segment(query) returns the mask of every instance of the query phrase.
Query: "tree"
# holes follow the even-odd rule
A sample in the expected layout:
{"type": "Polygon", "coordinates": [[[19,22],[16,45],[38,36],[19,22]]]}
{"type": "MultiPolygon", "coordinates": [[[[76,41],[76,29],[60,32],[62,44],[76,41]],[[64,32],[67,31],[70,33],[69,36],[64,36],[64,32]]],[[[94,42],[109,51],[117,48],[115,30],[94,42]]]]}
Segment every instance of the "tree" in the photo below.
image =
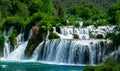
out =
{"type": "Polygon", "coordinates": [[[119,13],[118,15],[120,8],[120,3],[116,4],[114,4],[109,8],[107,14],[108,12],[108,15],[110,18],[109,22],[113,24],[116,24],[118,22],[118,18],[117,20],[119,13]]]}

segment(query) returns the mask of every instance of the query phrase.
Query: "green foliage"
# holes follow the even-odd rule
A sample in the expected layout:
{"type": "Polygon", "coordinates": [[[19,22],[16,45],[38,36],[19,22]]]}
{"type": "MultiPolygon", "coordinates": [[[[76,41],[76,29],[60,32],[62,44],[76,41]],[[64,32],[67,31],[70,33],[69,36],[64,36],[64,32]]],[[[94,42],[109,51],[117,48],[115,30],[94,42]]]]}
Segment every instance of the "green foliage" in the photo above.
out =
{"type": "Polygon", "coordinates": [[[31,0],[28,6],[30,13],[30,15],[34,15],[33,14],[39,11],[42,11],[43,7],[43,2],[40,0],[31,0]]]}
{"type": "Polygon", "coordinates": [[[66,8],[69,8],[73,6],[83,6],[84,5],[89,6],[87,5],[92,6],[90,4],[92,3],[93,4],[98,8],[102,10],[103,11],[105,11],[110,5],[115,3],[119,1],[120,0],[102,0],[104,1],[98,0],[53,0],[53,1],[55,5],[60,4],[61,5],[65,4],[66,8]]]}
{"type": "Polygon", "coordinates": [[[1,0],[0,3],[0,10],[2,14],[2,17],[7,17],[5,16],[11,15],[12,6],[12,2],[9,0],[1,0]]]}
{"type": "Polygon", "coordinates": [[[119,23],[119,19],[120,15],[119,16],[120,11],[119,13],[120,7],[120,3],[116,3],[118,4],[114,4],[108,9],[108,13],[107,11],[109,18],[110,16],[110,21],[109,19],[110,23],[114,24],[118,23],[117,24],[119,23]]]}
{"type": "Polygon", "coordinates": [[[96,15],[100,13],[99,9],[98,9],[94,6],[91,4],[87,4],[83,6],[74,6],[68,9],[68,13],[77,17],[79,17],[85,20],[91,19],[90,18],[94,15],[96,15]]]}
{"type": "Polygon", "coordinates": [[[101,19],[97,20],[97,22],[95,23],[95,27],[96,26],[108,25],[110,23],[105,19],[101,19]]]}
{"type": "Polygon", "coordinates": [[[120,10],[117,10],[116,12],[115,21],[116,19],[116,24],[119,25],[120,25],[120,10]]]}
{"type": "Polygon", "coordinates": [[[85,71],[95,71],[95,68],[92,66],[87,66],[82,70],[85,71]]]}
{"type": "Polygon", "coordinates": [[[83,26],[86,27],[84,26],[94,25],[92,20],[86,20],[84,21],[83,22],[83,26]]]}
{"type": "Polygon", "coordinates": [[[113,46],[117,48],[118,48],[118,47],[120,44],[119,45],[120,39],[120,32],[116,33],[109,33],[107,36],[107,38],[111,39],[113,42],[113,46]]]}
{"type": "Polygon", "coordinates": [[[65,25],[67,25],[66,19],[64,18],[60,18],[60,24],[65,25]]]}
{"type": "Polygon", "coordinates": [[[15,28],[11,34],[9,34],[10,43],[12,48],[10,49],[13,50],[15,49],[13,48],[16,43],[16,41],[17,41],[15,37],[18,35],[18,32],[15,28]]]}
{"type": "Polygon", "coordinates": [[[1,50],[4,46],[4,44],[5,38],[3,36],[0,36],[0,48],[1,50]]]}
{"type": "Polygon", "coordinates": [[[15,15],[17,15],[20,19],[25,20],[27,20],[28,16],[29,18],[29,13],[27,5],[23,3],[19,2],[17,4],[17,10],[15,15]]]}
{"type": "Polygon", "coordinates": [[[4,45],[5,39],[3,36],[0,36],[0,56],[3,56],[4,45]]]}
{"type": "Polygon", "coordinates": [[[120,66],[118,62],[111,60],[106,60],[108,61],[103,64],[104,65],[96,66],[92,67],[94,66],[88,66],[83,69],[83,71],[120,71],[120,66]]]}
{"type": "Polygon", "coordinates": [[[24,24],[22,20],[18,17],[17,16],[13,16],[11,17],[7,17],[4,23],[4,27],[7,29],[12,26],[16,26],[15,27],[19,32],[20,30],[20,29],[23,25],[24,27],[24,24]]]}

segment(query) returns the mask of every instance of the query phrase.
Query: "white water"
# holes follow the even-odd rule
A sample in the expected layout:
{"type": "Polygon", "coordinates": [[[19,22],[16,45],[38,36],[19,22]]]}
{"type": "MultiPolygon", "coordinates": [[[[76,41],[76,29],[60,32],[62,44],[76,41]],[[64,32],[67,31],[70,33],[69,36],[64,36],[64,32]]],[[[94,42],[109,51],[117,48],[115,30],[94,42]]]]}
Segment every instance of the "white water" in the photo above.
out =
{"type": "Polygon", "coordinates": [[[81,27],[77,28],[72,26],[62,26],[64,27],[60,27],[60,33],[57,33],[56,29],[54,27],[54,32],[55,32],[63,39],[74,39],[74,34],[78,36],[79,38],[77,39],[79,39],[83,40],[81,39],[85,40],[86,39],[87,40],[93,38],[95,38],[93,39],[97,38],[97,36],[101,35],[105,38],[107,34],[107,33],[112,32],[113,32],[114,26],[100,26],[97,28],[93,27],[95,26],[90,26],[82,28],[81,27]]]}
{"type": "MultiPolygon", "coordinates": [[[[108,40],[98,39],[96,39],[97,35],[102,34],[105,38],[108,32],[113,32],[113,28],[115,27],[103,26],[101,26],[97,28],[93,27],[95,26],[90,26],[82,28],[81,27],[77,28],[76,28],[72,26],[63,26],[65,27],[60,27],[60,33],[57,32],[55,26],[54,28],[54,32],[58,34],[60,37],[60,39],[56,39],[44,41],[40,43],[38,47],[37,47],[29,60],[42,61],[57,63],[77,64],[95,64],[100,63],[104,60],[102,60],[102,56],[106,55],[107,54],[106,51],[110,46],[106,46],[109,44],[107,44],[108,40]],[[75,40],[73,34],[75,34],[79,36],[79,38],[75,40]]],[[[7,59],[12,60],[21,60],[25,59],[24,52],[24,51],[26,47],[28,42],[24,42],[22,37],[23,35],[23,33],[20,33],[17,38],[18,41],[17,41],[19,45],[17,47],[13,52],[9,53],[7,53],[6,57],[7,59]],[[21,44],[19,44],[19,42],[20,41],[21,44]]],[[[29,40],[32,34],[32,31],[30,31],[29,38],[29,40]]],[[[3,52],[5,52],[9,49],[8,49],[3,52]]],[[[49,35],[49,32],[48,33],[49,35]]],[[[48,35],[47,36],[48,38],[48,35]]]]}
{"type": "Polygon", "coordinates": [[[105,40],[66,40],[60,39],[56,39],[54,40],[49,40],[43,43],[43,42],[37,47],[32,56],[32,59],[35,60],[39,60],[52,62],[61,63],[77,64],[94,64],[99,63],[103,60],[100,61],[100,60],[102,56],[103,55],[104,55],[102,50],[100,50],[106,46],[104,45],[102,45],[101,42],[103,42],[104,44],[105,40]]]}
{"type": "Polygon", "coordinates": [[[28,37],[29,40],[33,34],[33,33],[32,29],[30,29],[28,37]]]}
{"type": "Polygon", "coordinates": [[[14,28],[13,25],[9,30],[7,34],[5,29],[4,33],[3,31],[3,35],[5,39],[4,48],[4,53],[3,51],[4,55],[4,59],[5,58],[9,55],[10,51],[10,45],[9,34],[11,34],[14,28]]]}
{"type": "Polygon", "coordinates": [[[10,51],[10,42],[8,38],[8,37],[5,36],[5,40],[4,47],[4,58],[5,58],[9,55],[10,51]]]}
{"type": "Polygon", "coordinates": [[[16,36],[16,40],[17,40],[15,45],[15,49],[22,43],[24,42],[24,32],[22,30],[22,28],[20,34],[18,34],[17,38],[16,36]]]}
{"type": "Polygon", "coordinates": [[[24,56],[24,52],[27,45],[28,41],[25,42],[18,46],[17,50],[16,48],[13,52],[11,52],[7,58],[9,60],[20,60],[26,58],[24,56]]]}

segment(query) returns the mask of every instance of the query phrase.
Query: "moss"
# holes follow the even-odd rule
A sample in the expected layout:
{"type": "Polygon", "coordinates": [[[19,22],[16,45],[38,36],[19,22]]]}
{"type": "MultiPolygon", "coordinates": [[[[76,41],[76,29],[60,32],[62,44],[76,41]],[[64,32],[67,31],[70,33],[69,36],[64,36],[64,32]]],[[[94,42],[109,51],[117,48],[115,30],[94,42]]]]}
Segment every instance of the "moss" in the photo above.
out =
{"type": "Polygon", "coordinates": [[[60,38],[60,36],[54,32],[50,32],[49,36],[48,37],[49,39],[53,39],[60,38]]]}

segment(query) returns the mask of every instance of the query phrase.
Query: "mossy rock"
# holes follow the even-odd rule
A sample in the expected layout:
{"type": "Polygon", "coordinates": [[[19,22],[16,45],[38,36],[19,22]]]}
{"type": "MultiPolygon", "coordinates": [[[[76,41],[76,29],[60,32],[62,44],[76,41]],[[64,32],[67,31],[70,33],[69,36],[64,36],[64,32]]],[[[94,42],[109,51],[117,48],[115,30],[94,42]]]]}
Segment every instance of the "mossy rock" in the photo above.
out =
{"type": "Polygon", "coordinates": [[[49,36],[47,37],[50,39],[55,39],[60,38],[60,36],[54,32],[50,32],[49,36]]]}
{"type": "Polygon", "coordinates": [[[32,35],[32,37],[31,37],[25,50],[25,55],[26,57],[30,57],[33,53],[35,49],[39,44],[41,41],[38,35],[32,35]]]}
{"type": "Polygon", "coordinates": [[[29,38],[28,44],[26,48],[24,54],[25,52],[25,56],[29,58],[33,53],[35,49],[39,44],[39,43],[43,41],[42,36],[43,38],[44,32],[43,34],[44,31],[37,26],[33,26],[32,28],[33,32],[33,34],[30,39],[29,38]]]}
{"type": "Polygon", "coordinates": [[[103,34],[99,34],[95,37],[98,39],[104,39],[105,37],[103,34]]]}
{"type": "Polygon", "coordinates": [[[74,38],[75,39],[79,39],[79,36],[77,34],[73,34],[74,38]]]}
{"type": "Polygon", "coordinates": [[[53,26],[52,28],[49,29],[50,32],[53,32],[54,30],[53,26]]]}

